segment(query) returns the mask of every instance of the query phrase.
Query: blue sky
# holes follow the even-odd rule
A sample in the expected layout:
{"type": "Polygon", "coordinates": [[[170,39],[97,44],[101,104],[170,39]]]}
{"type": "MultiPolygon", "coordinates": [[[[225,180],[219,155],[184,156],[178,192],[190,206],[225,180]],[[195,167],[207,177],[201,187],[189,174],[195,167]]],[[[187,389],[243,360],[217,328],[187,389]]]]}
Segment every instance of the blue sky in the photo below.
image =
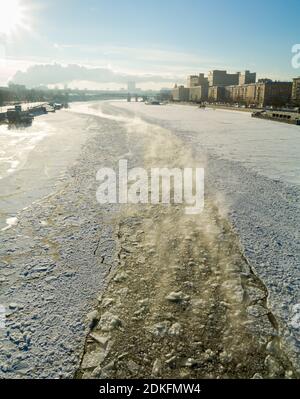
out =
{"type": "MultiPolygon", "coordinates": [[[[0,74],[0,84],[18,69],[23,70],[35,63],[70,63],[111,69],[116,72],[137,75],[149,74],[161,77],[161,84],[170,85],[172,80],[179,81],[188,73],[206,72],[210,69],[222,68],[234,71],[248,69],[256,71],[260,77],[270,77],[283,80],[300,75],[300,70],[293,69],[291,65],[291,48],[296,43],[300,43],[300,0],[270,0],[245,2],[234,0],[203,1],[199,0],[63,0],[18,0],[24,8],[24,18],[30,30],[19,27],[8,37],[2,38],[2,58],[6,58],[0,74]]],[[[0,0],[5,7],[6,0],[0,0]]]]}

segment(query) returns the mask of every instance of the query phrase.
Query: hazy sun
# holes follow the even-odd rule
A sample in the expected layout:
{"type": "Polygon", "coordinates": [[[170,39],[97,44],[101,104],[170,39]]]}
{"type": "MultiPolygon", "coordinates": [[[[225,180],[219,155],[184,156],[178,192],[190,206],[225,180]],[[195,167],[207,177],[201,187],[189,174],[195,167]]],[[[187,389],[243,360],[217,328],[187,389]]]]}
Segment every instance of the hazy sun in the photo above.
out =
{"type": "Polygon", "coordinates": [[[21,0],[0,0],[0,34],[9,35],[21,27],[25,27],[25,9],[22,4],[21,0]]]}

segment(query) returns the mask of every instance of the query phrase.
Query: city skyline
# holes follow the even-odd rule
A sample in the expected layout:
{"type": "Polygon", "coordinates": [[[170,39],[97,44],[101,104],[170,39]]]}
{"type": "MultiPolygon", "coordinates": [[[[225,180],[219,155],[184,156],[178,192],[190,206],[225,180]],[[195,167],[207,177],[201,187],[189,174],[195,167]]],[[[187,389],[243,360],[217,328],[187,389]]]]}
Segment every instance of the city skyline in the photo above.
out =
{"type": "Polygon", "coordinates": [[[102,1],[87,0],[84,4],[78,0],[72,1],[68,0],[61,3],[56,0],[12,0],[9,6],[4,0],[0,0],[3,9],[0,32],[0,84],[3,85],[19,71],[23,72],[35,65],[51,65],[55,63],[66,68],[70,64],[83,67],[85,74],[74,74],[74,81],[68,81],[60,76],[54,77],[47,84],[68,84],[74,87],[85,88],[114,88],[125,87],[128,80],[134,80],[143,88],[171,87],[176,82],[180,83],[185,82],[186,75],[202,72],[207,74],[209,70],[220,69],[235,72],[248,69],[257,71],[258,78],[267,77],[276,80],[289,80],[300,75],[300,70],[292,67],[292,47],[300,41],[297,26],[297,15],[300,10],[299,2],[292,0],[280,4],[267,1],[262,4],[256,0],[250,4],[241,5],[235,0],[227,2],[216,1],[212,3],[190,0],[184,3],[177,0],[172,1],[172,5],[159,2],[155,0],[150,4],[144,1],[126,1],[115,0],[114,8],[102,1]],[[95,68],[101,69],[101,76],[94,80],[95,68]]]}

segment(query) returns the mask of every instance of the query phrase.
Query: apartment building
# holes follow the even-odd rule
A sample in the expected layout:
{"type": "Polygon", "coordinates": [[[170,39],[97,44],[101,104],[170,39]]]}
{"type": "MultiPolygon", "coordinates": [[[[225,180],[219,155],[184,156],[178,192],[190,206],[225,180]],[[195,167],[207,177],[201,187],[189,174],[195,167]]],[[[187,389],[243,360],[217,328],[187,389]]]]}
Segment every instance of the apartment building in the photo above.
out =
{"type": "Polygon", "coordinates": [[[226,86],[224,96],[225,102],[232,103],[241,103],[246,105],[255,104],[256,89],[256,85],[255,83],[253,84],[238,85],[230,86],[226,86]]]}
{"type": "Polygon", "coordinates": [[[257,107],[274,106],[283,106],[288,104],[292,101],[300,105],[300,77],[294,79],[294,83],[288,82],[274,82],[269,79],[261,79],[256,82],[256,73],[248,70],[229,75],[226,70],[214,70],[210,71],[207,78],[202,74],[188,76],[187,83],[187,89],[183,86],[175,87],[172,94],[174,101],[182,101],[201,102],[203,101],[237,103],[247,105],[253,105],[257,107]]]}
{"type": "Polygon", "coordinates": [[[208,84],[200,86],[196,86],[189,88],[189,101],[193,102],[197,102],[207,101],[208,97],[208,84]]]}
{"type": "Polygon", "coordinates": [[[189,88],[199,86],[199,76],[197,75],[190,75],[189,77],[188,75],[187,82],[187,87],[189,88]]]}
{"type": "Polygon", "coordinates": [[[229,72],[228,74],[226,70],[213,70],[208,73],[208,76],[209,86],[224,86],[239,85],[255,83],[256,81],[256,74],[255,72],[251,72],[247,70],[243,72],[239,72],[231,74],[229,72]]]}
{"type": "Polygon", "coordinates": [[[300,77],[293,79],[292,96],[292,100],[294,104],[300,106],[300,77]]]}
{"type": "Polygon", "coordinates": [[[202,73],[198,75],[192,75],[188,76],[187,83],[187,85],[189,89],[189,101],[194,102],[199,102],[206,101],[208,97],[208,78],[202,73]]]}
{"type": "Polygon", "coordinates": [[[239,83],[239,73],[232,74],[228,74],[226,70],[213,70],[208,73],[208,78],[209,86],[219,86],[238,85],[239,83]]]}
{"type": "Polygon", "coordinates": [[[187,87],[189,88],[193,87],[202,86],[208,85],[208,78],[202,73],[198,74],[200,75],[192,75],[188,76],[187,81],[187,87]]]}
{"type": "Polygon", "coordinates": [[[291,101],[292,93],[292,83],[288,82],[273,82],[269,80],[265,80],[257,83],[233,86],[229,86],[225,87],[224,100],[226,102],[235,103],[239,103],[247,105],[253,104],[259,107],[272,106],[282,106],[287,104],[291,101]]]}
{"type": "Polygon", "coordinates": [[[256,73],[254,72],[252,73],[248,70],[245,71],[239,74],[239,85],[251,84],[256,82],[256,73]]]}
{"type": "Polygon", "coordinates": [[[180,86],[175,85],[174,89],[172,91],[172,97],[173,101],[176,101],[185,102],[189,101],[189,97],[190,89],[183,86],[182,85],[180,86]]]}
{"type": "Polygon", "coordinates": [[[208,90],[208,100],[211,102],[223,102],[225,99],[225,87],[223,86],[210,86],[208,90]]]}

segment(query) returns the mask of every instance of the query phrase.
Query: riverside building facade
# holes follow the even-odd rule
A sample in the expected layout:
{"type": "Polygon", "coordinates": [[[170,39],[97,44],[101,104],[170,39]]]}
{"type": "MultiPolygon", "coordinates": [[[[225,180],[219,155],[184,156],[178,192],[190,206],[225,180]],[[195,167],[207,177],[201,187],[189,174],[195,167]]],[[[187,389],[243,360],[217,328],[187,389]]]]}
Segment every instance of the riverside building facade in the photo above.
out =
{"type": "Polygon", "coordinates": [[[292,100],[294,104],[300,107],[300,77],[296,78],[294,78],[293,81],[292,96],[292,100]]]}
{"type": "Polygon", "coordinates": [[[293,103],[300,105],[300,77],[294,79],[294,83],[286,82],[273,81],[269,79],[263,79],[256,81],[256,73],[248,70],[229,75],[226,70],[214,70],[209,72],[207,77],[203,74],[187,76],[187,87],[181,86],[173,88],[172,96],[174,101],[178,101],[203,102],[203,101],[223,103],[231,103],[262,108],[268,106],[280,107],[293,103]]]}
{"type": "Polygon", "coordinates": [[[258,107],[272,106],[283,106],[287,104],[291,101],[292,83],[288,82],[278,82],[267,81],[251,84],[240,85],[234,86],[229,86],[225,87],[224,101],[230,103],[237,103],[245,105],[254,105],[258,107]]]}
{"type": "Polygon", "coordinates": [[[192,75],[188,76],[187,82],[187,86],[189,90],[189,101],[194,102],[198,102],[207,101],[208,97],[208,78],[205,77],[203,73],[198,75],[192,75]]]}

